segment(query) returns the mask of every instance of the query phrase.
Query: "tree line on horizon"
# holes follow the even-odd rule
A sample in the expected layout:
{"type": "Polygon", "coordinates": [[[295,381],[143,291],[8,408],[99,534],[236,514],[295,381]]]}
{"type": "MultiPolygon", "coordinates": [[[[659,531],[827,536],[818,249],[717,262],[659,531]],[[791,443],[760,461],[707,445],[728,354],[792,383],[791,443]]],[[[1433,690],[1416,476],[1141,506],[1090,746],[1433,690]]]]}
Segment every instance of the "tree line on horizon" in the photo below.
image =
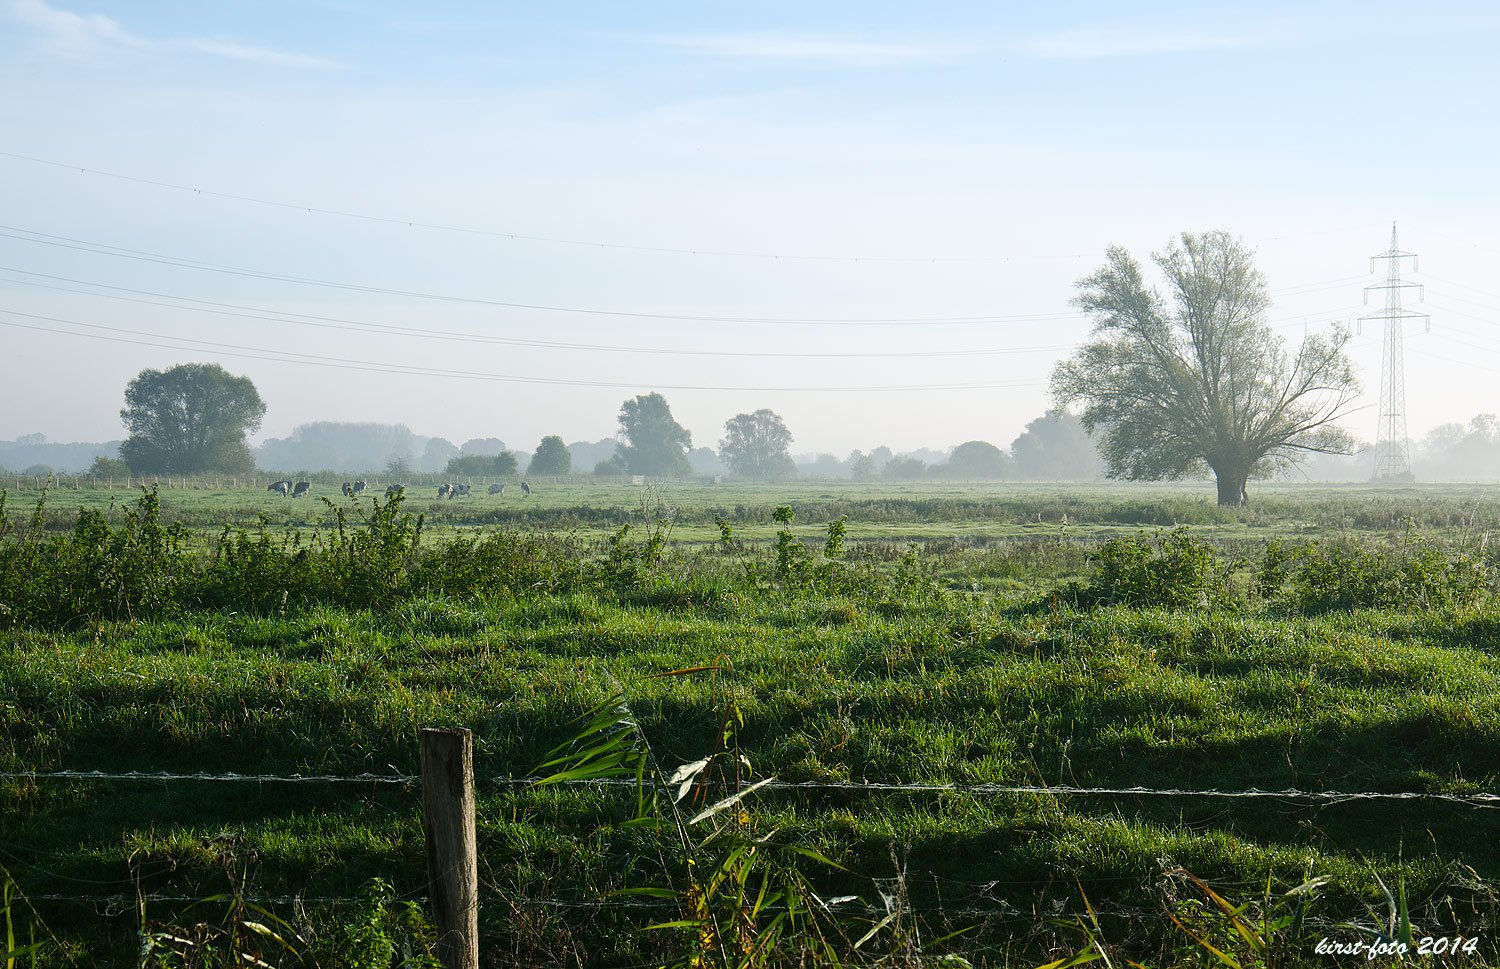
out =
{"type": "MultiPolygon", "coordinates": [[[[1245,504],[1249,482],[1359,452],[1360,444],[1339,422],[1350,413],[1360,387],[1345,351],[1350,332],[1337,323],[1326,333],[1308,333],[1294,350],[1268,325],[1269,289],[1243,242],[1222,229],[1196,234],[1185,232],[1152,257],[1163,286],[1148,281],[1140,263],[1121,247],[1110,247],[1104,267],[1077,282],[1073,304],[1095,323],[1089,339],[1051,372],[1052,407],[1005,450],[983,440],[963,442],[939,463],[879,448],[868,454],[856,450],[843,460],[825,453],[799,465],[788,451],[793,436],[779,415],[766,408],[730,418],[717,448],[696,447],[660,393],[641,394],[620,405],[618,441],[568,446],[556,435],[545,437],[526,467],[530,474],[562,474],[584,470],[574,453],[599,447],[592,471],[600,475],[686,476],[718,463],[731,474],[764,481],[798,474],[866,480],[1051,478],[1166,480],[1215,478],[1219,504],[1245,504]]],[[[264,443],[257,463],[245,436],[258,428],[266,406],[248,378],[232,376],[216,364],[195,363],[143,372],[127,386],[121,417],[130,434],[119,446],[119,458],[101,457],[94,470],[118,467],[136,474],[247,473],[257,467],[376,471],[335,464],[337,423],[301,425],[289,439],[264,443]]],[[[430,470],[477,476],[515,474],[521,463],[497,438],[454,445],[441,438],[423,438],[420,462],[414,455],[416,437],[402,425],[357,425],[386,440],[385,471],[430,470]]],[[[1500,474],[1500,419],[1481,414],[1466,427],[1450,423],[1432,431],[1426,443],[1447,463],[1500,474]]]]}

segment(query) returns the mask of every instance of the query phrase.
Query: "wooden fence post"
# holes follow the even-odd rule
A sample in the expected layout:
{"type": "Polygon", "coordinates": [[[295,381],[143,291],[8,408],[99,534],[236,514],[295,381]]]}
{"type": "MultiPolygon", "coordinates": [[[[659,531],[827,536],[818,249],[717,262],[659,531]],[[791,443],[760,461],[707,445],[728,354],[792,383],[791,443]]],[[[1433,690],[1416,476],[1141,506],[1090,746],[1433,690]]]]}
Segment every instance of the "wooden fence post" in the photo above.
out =
{"type": "Polygon", "coordinates": [[[437,956],[445,969],[478,969],[477,891],[478,887],[474,784],[472,761],[472,732],[466,729],[425,728],[420,731],[423,819],[430,894],[437,937],[437,956]]]}

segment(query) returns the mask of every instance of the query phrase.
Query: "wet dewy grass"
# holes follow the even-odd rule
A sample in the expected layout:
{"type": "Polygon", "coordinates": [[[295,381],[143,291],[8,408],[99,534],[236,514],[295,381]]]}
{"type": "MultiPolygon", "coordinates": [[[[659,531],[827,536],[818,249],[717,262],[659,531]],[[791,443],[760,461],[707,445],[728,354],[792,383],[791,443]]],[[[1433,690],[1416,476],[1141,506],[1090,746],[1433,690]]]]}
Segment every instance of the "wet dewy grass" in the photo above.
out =
{"type": "MultiPolygon", "coordinates": [[[[758,773],[800,779],[1213,788],[1475,791],[1500,785],[1500,661],[1489,642],[1455,644],[1452,628],[1493,629],[1500,616],[1486,611],[1443,619],[1377,611],[1314,617],[1234,616],[1120,608],[1022,615],[997,602],[961,596],[890,619],[851,599],[750,599],[730,618],[713,611],[624,605],[590,593],[498,605],[430,598],[384,615],[324,608],[286,617],[202,616],[155,624],[121,622],[73,633],[10,632],[0,678],[0,761],[5,768],[333,773],[416,773],[416,728],[458,723],[475,729],[478,777],[526,773],[618,679],[657,754],[676,763],[712,747],[725,704],[738,703],[747,721],[741,740],[758,773]],[[732,668],[696,677],[651,678],[662,671],[705,663],[732,668]]],[[[1096,904],[1149,905],[1151,880],[1166,862],[1234,886],[1334,873],[1333,906],[1371,899],[1374,872],[1405,878],[1415,894],[1438,892],[1456,864],[1495,874],[1500,856],[1467,807],[1370,802],[1320,806],[1239,801],[928,794],[852,795],[838,792],[768,794],[758,808],[766,824],[817,846],[856,874],[831,878],[828,891],[869,892],[860,876],[888,876],[892,843],[925,878],[911,890],[921,904],[1012,904],[1080,882],[1096,904]]],[[[155,891],[208,892],[221,875],[203,841],[230,828],[256,853],[255,882],[264,893],[348,894],[376,874],[405,890],[423,879],[415,791],[139,782],[6,783],[6,862],[32,893],[76,893],[81,880],[128,886],[134,858],[150,857],[155,891]]],[[[551,891],[579,898],[647,878],[652,848],[639,832],[622,832],[619,795],[610,791],[484,792],[481,809],[485,863],[502,885],[544,878],[551,891]]]]}
{"type": "MultiPolygon", "coordinates": [[[[988,545],[949,541],[914,550],[854,544],[828,561],[813,528],[783,567],[756,545],[653,550],[648,538],[590,546],[531,533],[429,550],[414,540],[390,550],[391,581],[367,608],[315,583],[319,558],[275,545],[268,572],[242,571],[251,602],[185,600],[159,617],[84,615],[59,624],[20,623],[0,632],[0,769],[416,775],[418,727],[460,725],[474,729],[482,868],[488,890],[533,898],[592,900],[613,889],[659,884],[667,846],[660,831],[630,825],[630,799],[617,789],[497,789],[486,779],[527,773],[576,731],[575,717],[620,689],[657,757],[669,767],[716,749],[730,707],[744,715],[736,737],[755,774],[794,780],[1470,793],[1500,786],[1500,610],[1491,596],[1419,607],[1299,610],[1297,597],[1260,599],[1241,572],[1223,608],[1092,603],[1089,608],[1048,591],[1091,578],[1088,545],[1057,539],[988,545]],[[261,580],[303,567],[307,596],[278,596],[261,580]],[[658,675],[700,665],[716,668],[693,675],[658,675]]],[[[1358,919],[1381,901],[1377,880],[1404,882],[1432,925],[1493,926],[1500,855],[1485,812],[1451,803],[1109,796],[780,790],[763,792],[752,808],[758,826],[843,864],[815,874],[824,892],[875,898],[872,879],[891,879],[903,857],[913,905],[995,914],[983,946],[1001,943],[1002,917],[1041,912],[1060,898],[1138,913],[1158,910],[1162,872],[1180,866],[1242,895],[1332,874],[1324,902],[1330,918],[1358,919]]],[[[417,787],[11,779],[0,783],[0,860],[32,895],[133,893],[213,894],[224,890],[224,844],[243,855],[258,894],[351,897],[376,876],[410,896],[424,885],[417,787]]],[[[585,937],[592,965],[643,957],[650,946],[625,929],[652,916],[560,910],[537,923],[493,893],[485,902],[489,938],[585,937]]],[[[133,950],[133,925],[62,902],[40,905],[50,924],[102,963],[133,950]]]]}

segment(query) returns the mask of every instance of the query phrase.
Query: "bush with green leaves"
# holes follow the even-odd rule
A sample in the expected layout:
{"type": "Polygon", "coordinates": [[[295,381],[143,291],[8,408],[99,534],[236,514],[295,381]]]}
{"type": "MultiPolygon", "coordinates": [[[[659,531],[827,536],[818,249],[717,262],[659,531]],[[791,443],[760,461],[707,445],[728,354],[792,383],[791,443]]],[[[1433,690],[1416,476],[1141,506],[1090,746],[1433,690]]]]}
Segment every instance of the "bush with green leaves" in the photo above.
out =
{"type": "Polygon", "coordinates": [[[1401,608],[1465,608],[1475,606],[1491,592],[1495,579],[1494,571],[1482,556],[1419,538],[1388,549],[1344,540],[1303,544],[1289,551],[1267,548],[1267,564],[1262,567],[1260,581],[1263,596],[1306,614],[1381,606],[1401,608]]]}
{"type": "Polygon", "coordinates": [[[156,616],[173,611],[178,605],[177,593],[183,576],[192,571],[192,559],[184,549],[186,534],[180,525],[163,525],[156,490],[146,491],[114,529],[99,510],[81,509],[70,534],[47,538],[43,532],[46,492],[37,501],[27,527],[12,523],[5,512],[5,493],[0,491],[0,626],[41,625],[68,628],[83,622],[156,616]]]}
{"type": "Polygon", "coordinates": [[[1149,537],[1144,533],[1108,540],[1088,554],[1094,570],[1086,586],[1073,585],[1066,591],[1080,606],[1119,605],[1175,609],[1232,607],[1238,603],[1231,579],[1241,562],[1221,560],[1209,542],[1193,537],[1185,526],[1149,537]]]}

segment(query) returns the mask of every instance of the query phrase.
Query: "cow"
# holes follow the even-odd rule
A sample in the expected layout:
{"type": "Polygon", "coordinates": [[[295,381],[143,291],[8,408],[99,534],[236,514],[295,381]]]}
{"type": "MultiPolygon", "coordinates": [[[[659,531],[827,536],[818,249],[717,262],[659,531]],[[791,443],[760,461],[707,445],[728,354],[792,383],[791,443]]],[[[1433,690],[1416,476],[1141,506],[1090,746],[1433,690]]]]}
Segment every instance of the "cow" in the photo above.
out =
{"type": "Polygon", "coordinates": [[[292,486],[292,482],[288,480],[282,480],[273,483],[267,487],[268,492],[274,492],[278,493],[284,497],[288,495],[292,486]]]}
{"type": "Polygon", "coordinates": [[[347,497],[352,496],[352,490],[351,483],[346,481],[341,486],[342,493],[347,497]]]}
{"type": "Polygon", "coordinates": [[[366,486],[366,482],[362,480],[354,481],[350,490],[351,497],[361,495],[365,490],[366,486]]]}
{"type": "Polygon", "coordinates": [[[467,484],[453,485],[449,495],[450,498],[460,496],[471,496],[472,493],[471,486],[467,484]]]}
{"type": "Polygon", "coordinates": [[[502,483],[497,483],[489,486],[488,491],[489,495],[499,495],[503,496],[505,485],[502,483]]]}
{"type": "Polygon", "coordinates": [[[531,489],[529,485],[526,481],[522,481],[520,485],[523,496],[529,496],[531,493],[531,489]]]}
{"type": "Polygon", "coordinates": [[[404,496],[404,484],[392,484],[387,487],[385,494],[388,499],[397,496],[404,496]]]}
{"type": "Polygon", "coordinates": [[[306,481],[300,481],[295,484],[291,497],[297,497],[302,496],[308,493],[310,489],[310,482],[306,481]]]}
{"type": "Polygon", "coordinates": [[[451,483],[444,483],[438,487],[437,495],[438,499],[451,498],[454,487],[451,483]]]}

